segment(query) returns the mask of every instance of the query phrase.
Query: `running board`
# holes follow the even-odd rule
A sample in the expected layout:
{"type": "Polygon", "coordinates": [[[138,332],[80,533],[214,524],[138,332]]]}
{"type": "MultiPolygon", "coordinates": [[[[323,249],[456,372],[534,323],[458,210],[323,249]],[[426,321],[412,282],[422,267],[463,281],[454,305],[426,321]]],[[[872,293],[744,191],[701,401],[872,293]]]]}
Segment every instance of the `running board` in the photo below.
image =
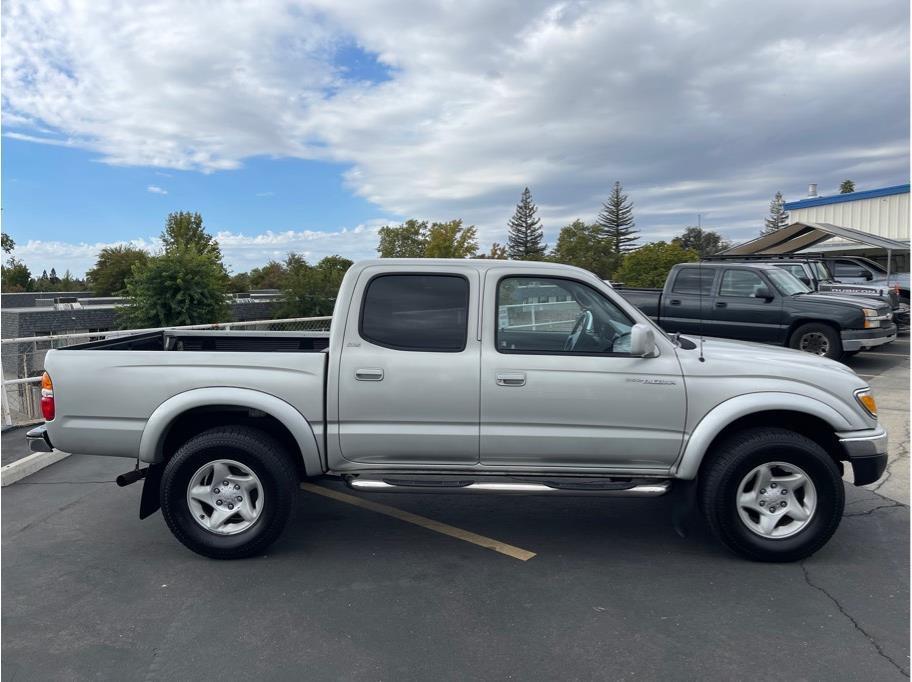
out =
{"type": "Polygon", "coordinates": [[[348,474],[344,479],[350,489],[367,492],[408,492],[412,493],[435,492],[477,494],[540,494],[578,496],[583,495],[625,497],[655,497],[663,495],[670,490],[671,481],[666,479],[590,479],[537,479],[487,476],[475,478],[454,476],[450,477],[357,476],[348,474]]]}

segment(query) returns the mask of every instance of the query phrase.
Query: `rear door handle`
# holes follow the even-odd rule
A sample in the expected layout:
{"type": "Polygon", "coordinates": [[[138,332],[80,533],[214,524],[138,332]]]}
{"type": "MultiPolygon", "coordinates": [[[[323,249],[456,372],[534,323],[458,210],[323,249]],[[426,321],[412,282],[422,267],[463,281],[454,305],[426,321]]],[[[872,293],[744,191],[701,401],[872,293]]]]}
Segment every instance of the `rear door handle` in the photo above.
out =
{"type": "Polygon", "coordinates": [[[381,381],[384,376],[384,371],[379,368],[362,368],[355,371],[355,378],[360,381],[381,381]]]}
{"type": "Polygon", "coordinates": [[[496,384],[502,386],[524,386],[526,382],[526,377],[525,373],[498,373],[496,376],[496,384]]]}
{"type": "Polygon", "coordinates": [[[677,299],[674,299],[670,300],[670,305],[681,305],[681,301],[677,299]]]}
{"type": "Polygon", "coordinates": [[[726,302],[718,301],[715,303],[715,307],[719,308],[723,308],[727,307],[727,303],[726,302]]]}

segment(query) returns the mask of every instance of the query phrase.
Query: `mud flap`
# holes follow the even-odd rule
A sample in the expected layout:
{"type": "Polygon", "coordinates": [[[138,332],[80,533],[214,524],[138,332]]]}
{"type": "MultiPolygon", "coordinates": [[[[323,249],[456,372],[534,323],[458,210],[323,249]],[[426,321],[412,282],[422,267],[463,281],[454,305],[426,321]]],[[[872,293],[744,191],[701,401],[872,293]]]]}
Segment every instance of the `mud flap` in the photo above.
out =
{"type": "Polygon", "coordinates": [[[153,464],[148,467],[148,472],[145,479],[141,497],[139,516],[141,520],[150,516],[160,509],[160,486],[164,465],[162,464],[153,464]]]}
{"type": "Polygon", "coordinates": [[[675,482],[673,491],[672,524],[675,531],[680,537],[685,538],[689,535],[689,525],[697,508],[697,480],[687,481],[681,480],[675,482]]]}

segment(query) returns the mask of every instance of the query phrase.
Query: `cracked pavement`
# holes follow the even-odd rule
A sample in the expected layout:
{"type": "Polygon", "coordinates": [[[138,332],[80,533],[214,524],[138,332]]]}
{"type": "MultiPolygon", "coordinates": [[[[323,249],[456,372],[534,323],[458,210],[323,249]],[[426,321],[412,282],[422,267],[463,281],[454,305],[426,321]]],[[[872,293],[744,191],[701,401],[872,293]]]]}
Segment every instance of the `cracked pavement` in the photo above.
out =
{"type": "Polygon", "coordinates": [[[438,495],[372,496],[376,500],[538,553],[526,563],[306,491],[299,494],[297,518],[267,556],[237,562],[215,562],[194,555],[172,539],[159,513],[142,522],[137,517],[141,486],[118,489],[112,479],[133,467],[129,459],[73,456],[2,490],[3,679],[206,679],[232,665],[253,679],[621,679],[741,679],[770,673],[792,680],[909,678],[909,558],[908,447],[908,356],[855,357],[850,364],[869,376],[891,436],[890,477],[869,489],[846,486],[847,504],[842,524],[833,539],[815,556],[796,564],[756,564],[731,556],[697,523],[685,539],[674,533],[671,499],[639,500],[584,498],[465,497],[438,495]]]}

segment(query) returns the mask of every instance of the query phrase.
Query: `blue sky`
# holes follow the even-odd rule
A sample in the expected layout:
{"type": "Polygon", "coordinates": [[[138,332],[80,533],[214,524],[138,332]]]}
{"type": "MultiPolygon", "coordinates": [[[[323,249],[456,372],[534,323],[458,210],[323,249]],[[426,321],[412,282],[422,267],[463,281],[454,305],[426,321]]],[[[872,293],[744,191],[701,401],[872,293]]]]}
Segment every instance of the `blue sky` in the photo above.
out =
{"type": "Polygon", "coordinates": [[[457,217],[477,226],[482,249],[506,239],[506,224],[524,186],[531,187],[550,244],[572,219],[593,220],[616,179],[631,197],[643,242],[670,238],[698,220],[735,241],[755,236],[775,191],[797,200],[814,181],[825,195],[849,177],[862,189],[909,182],[909,6],[889,0],[865,3],[771,0],[758,15],[748,4],[701,1],[676,5],[657,0],[632,3],[531,0],[419,4],[401,0],[341,4],[330,0],[243,0],[223,5],[164,0],[136,3],[108,0],[58,5],[10,0],[3,7],[2,227],[17,240],[16,255],[34,269],[86,271],[103,245],[128,241],[152,250],[168,211],[199,210],[234,272],[246,270],[295,250],[313,260],[335,253],[356,259],[374,255],[379,225],[411,217],[440,221],[457,217]]]}

